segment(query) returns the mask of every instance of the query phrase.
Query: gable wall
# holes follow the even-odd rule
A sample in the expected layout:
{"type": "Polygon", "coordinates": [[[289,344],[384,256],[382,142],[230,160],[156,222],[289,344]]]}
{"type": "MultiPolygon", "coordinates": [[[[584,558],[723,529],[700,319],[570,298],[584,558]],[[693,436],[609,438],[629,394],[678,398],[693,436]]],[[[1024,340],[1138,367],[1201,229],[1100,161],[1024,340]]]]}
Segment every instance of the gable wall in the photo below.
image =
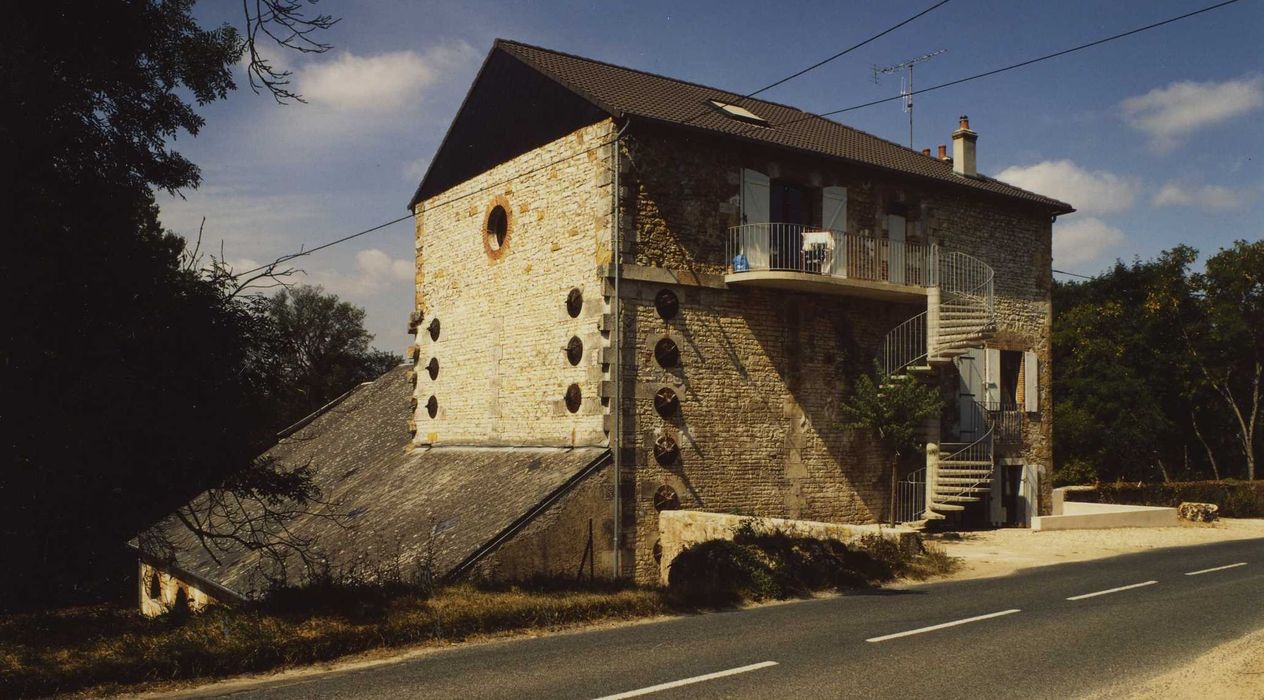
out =
{"type": "Polygon", "coordinates": [[[612,121],[605,120],[580,129],[512,159],[416,206],[417,311],[421,318],[416,337],[415,444],[506,445],[605,445],[604,409],[597,395],[603,376],[600,321],[605,310],[598,267],[611,261],[611,146],[592,149],[614,136],[612,121]],[[498,203],[510,210],[509,243],[498,255],[489,254],[484,229],[488,212],[498,203]],[[583,402],[577,414],[568,411],[562,398],[571,383],[579,385],[583,402]],[[584,343],[580,364],[572,367],[562,350],[573,335],[584,343]],[[577,319],[568,315],[565,302],[572,287],[581,290],[584,305],[577,319]],[[440,363],[438,377],[432,380],[425,367],[433,356],[440,363]],[[428,397],[435,396],[439,410],[433,419],[427,412],[428,397]],[[439,338],[434,341],[427,329],[434,319],[440,320],[439,338]],[[453,204],[441,204],[456,197],[464,197],[453,204]]]}

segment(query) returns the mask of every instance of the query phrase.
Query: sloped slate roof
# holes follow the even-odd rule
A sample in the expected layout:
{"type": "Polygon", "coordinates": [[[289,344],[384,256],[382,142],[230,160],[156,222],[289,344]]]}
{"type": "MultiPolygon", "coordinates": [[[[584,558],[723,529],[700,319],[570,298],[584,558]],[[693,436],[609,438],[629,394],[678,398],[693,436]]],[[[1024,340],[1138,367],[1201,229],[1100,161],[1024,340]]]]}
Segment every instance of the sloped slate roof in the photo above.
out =
{"type": "MultiPolygon", "coordinates": [[[[480,550],[550,496],[584,474],[609,453],[604,448],[553,449],[511,448],[436,448],[408,451],[407,422],[411,389],[406,367],[402,366],[356,389],[265,453],[285,467],[309,465],[329,507],[324,513],[341,515],[342,525],[328,517],[300,516],[289,523],[295,536],[312,540],[311,556],[327,560],[335,570],[359,559],[366,564],[397,559],[407,568],[433,548],[436,574],[443,575],[480,550]]],[[[173,567],[213,583],[246,599],[261,593],[268,581],[260,573],[261,556],[236,545],[216,554],[217,563],[190,532],[172,518],[160,524],[175,547],[173,567]]],[[[304,573],[302,562],[293,556],[286,563],[287,581],[300,582],[304,573]]],[[[203,495],[194,503],[206,503],[203,495]]]]}
{"type": "Polygon", "coordinates": [[[491,49],[506,52],[586,98],[613,116],[630,115],[676,125],[684,125],[729,136],[810,152],[1035,203],[1060,214],[1074,211],[1070,205],[984,176],[970,178],[954,173],[951,164],[848,126],[790,107],[701,85],[499,38],[491,49]],[[732,119],[709,105],[710,99],[739,105],[768,121],[768,128],[732,119]]]}

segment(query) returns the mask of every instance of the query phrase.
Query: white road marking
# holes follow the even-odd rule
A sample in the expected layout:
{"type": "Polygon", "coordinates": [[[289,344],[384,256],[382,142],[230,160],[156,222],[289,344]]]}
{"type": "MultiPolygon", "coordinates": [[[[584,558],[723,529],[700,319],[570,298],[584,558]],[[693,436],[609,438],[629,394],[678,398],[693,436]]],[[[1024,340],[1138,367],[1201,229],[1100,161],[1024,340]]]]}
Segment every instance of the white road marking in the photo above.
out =
{"type": "Polygon", "coordinates": [[[1232,564],[1185,573],[1186,576],[1191,576],[1214,572],[1235,568],[1247,565],[1247,562],[1240,562],[1232,564]]]}
{"type": "Polygon", "coordinates": [[[1020,609],[1010,609],[997,612],[935,625],[887,635],[866,639],[867,642],[880,642],[888,640],[937,630],[1012,614],[1020,612],[1020,609]]]}
{"type": "Polygon", "coordinates": [[[669,682],[599,698],[596,700],[616,700],[641,696],[665,690],[707,681],[748,672],[778,665],[775,661],[766,661],[758,663],[669,682]]]}
{"type": "Polygon", "coordinates": [[[1157,583],[1156,579],[1144,582],[1125,586],[1099,591],[1066,598],[1069,601],[1075,601],[1113,593],[1152,585],[1157,583]]]}

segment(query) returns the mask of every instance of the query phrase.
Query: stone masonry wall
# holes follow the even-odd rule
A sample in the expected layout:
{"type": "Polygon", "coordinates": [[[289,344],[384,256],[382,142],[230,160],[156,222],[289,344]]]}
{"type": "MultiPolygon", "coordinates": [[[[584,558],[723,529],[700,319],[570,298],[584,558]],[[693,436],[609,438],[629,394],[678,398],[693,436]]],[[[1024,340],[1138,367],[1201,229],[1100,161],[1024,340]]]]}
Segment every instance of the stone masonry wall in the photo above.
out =
{"type": "Polygon", "coordinates": [[[897,324],[924,310],[924,306],[754,288],[723,287],[726,232],[739,221],[740,168],[748,167],[814,187],[840,185],[848,187],[848,232],[885,236],[885,213],[899,210],[910,223],[910,242],[934,242],[978,257],[996,270],[998,333],[989,346],[1036,351],[1040,359],[1041,413],[1029,416],[1023,457],[1044,469],[1040,510],[1047,513],[1050,427],[1049,367],[1051,222],[1046,214],[998,199],[924,186],[877,172],[695,136],[636,130],[625,140],[628,168],[621,176],[621,222],[626,270],[664,268],[684,283],[624,280],[625,400],[624,502],[625,546],[635,552],[631,566],[638,581],[656,579],[657,508],[680,508],[864,524],[886,516],[890,495],[885,459],[870,437],[841,429],[837,408],[851,376],[868,369],[884,335],[897,324]],[[671,337],[682,351],[680,368],[662,369],[652,350],[661,337],[671,337]],[[654,410],[653,394],[664,386],[673,388],[681,401],[679,415],[665,419],[654,410]],[[670,287],[681,299],[678,317],[664,321],[653,307],[656,294],[670,287]],[[679,445],[679,458],[663,466],[654,456],[654,444],[666,435],[679,445]]]}
{"type": "Polygon", "coordinates": [[[607,444],[599,389],[603,376],[601,319],[605,311],[598,267],[611,261],[611,146],[592,149],[613,136],[609,119],[584,128],[502,164],[416,206],[417,320],[416,343],[409,351],[415,358],[415,444],[571,446],[607,444]],[[510,214],[506,242],[499,249],[485,233],[489,212],[499,204],[510,214]],[[571,384],[578,386],[581,400],[578,412],[570,413],[563,398],[571,384]],[[574,319],[567,312],[567,297],[572,288],[582,293],[582,309],[574,319]],[[573,336],[583,344],[580,361],[572,366],[564,350],[573,336]],[[432,358],[438,361],[438,374],[433,380],[427,368],[432,358]],[[432,396],[437,407],[432,418],[428,404],[432,396]],[[437,340],[430,329],[437,323],[437,340]]]}

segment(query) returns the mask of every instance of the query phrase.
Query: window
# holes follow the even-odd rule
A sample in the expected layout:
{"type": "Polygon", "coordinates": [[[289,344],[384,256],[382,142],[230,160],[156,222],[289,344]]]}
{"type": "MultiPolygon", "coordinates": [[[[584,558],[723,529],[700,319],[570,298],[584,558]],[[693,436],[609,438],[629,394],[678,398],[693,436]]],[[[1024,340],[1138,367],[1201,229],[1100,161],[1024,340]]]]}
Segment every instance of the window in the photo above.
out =
{"type": "Polygon", "coordinates": [[[755,114],[747,109],[737,105],[716,100],[709,100],[709,104],[714,108],[729,118],[746,123],[766,127],[770,126],[767,120],[755,114]]]}
{"type": "Polygon", "coordinates": [[[503,206],[497,205],[491,211],[487,219],[486,230],[486,234],[489,240],[489,244],[493,250],[498,250],[504,246],[507,237],[508,229],[508,216],[503,206]]]}
{"type": "Polygon", "coordinates": [[[504,196],[498,196],[493,199],[485,215],[482,234],[485,251],[492,260],[498,259],[508,250],[512,236],[512,229],[513,225],[510,204],[504,196]]]}

